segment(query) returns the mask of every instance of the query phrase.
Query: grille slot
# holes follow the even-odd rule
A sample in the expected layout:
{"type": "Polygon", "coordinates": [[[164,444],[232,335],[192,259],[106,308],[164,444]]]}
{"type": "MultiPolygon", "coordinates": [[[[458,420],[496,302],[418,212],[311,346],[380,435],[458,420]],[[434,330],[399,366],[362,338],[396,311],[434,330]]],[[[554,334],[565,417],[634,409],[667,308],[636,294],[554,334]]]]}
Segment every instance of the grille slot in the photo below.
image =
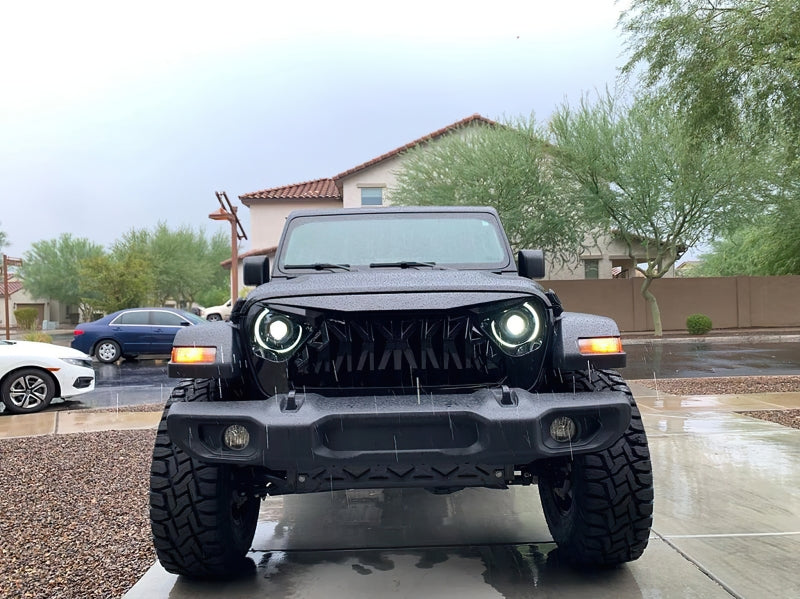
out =
{"type": "Polygon", "coordinates": [[[352,388],[380,388],[457,387],[502,383],[506,377],[506,358],[485,335],[473,314],[434,318],[409,316],[405,317],[344,320],[330,318],[322,320],[314,334],[290,361],[289,378],[294,387],[337,389],[352,388]]]}

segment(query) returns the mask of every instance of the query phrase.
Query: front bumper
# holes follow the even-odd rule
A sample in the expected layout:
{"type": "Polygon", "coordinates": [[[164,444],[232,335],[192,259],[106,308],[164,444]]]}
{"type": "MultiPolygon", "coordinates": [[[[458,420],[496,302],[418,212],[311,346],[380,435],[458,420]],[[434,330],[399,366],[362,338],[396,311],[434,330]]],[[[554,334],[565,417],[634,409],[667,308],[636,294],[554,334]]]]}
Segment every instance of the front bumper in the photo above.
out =
{"type": "Polygon", "coordinates": [[[95,373],[93,369],[70,365],[66,365],[54,373],[58,380],[60,391],[60,397],[67,398],[94,391],[96,382],[95,377],[95,373]]]}
{"type": "Polygon", "coordinates": [[[169,437],[184,451],[200,461],[265,467],[272,471],[290,472],[298,475],[326,468],[390,467],[398,464],[436,467],[440,465],[526,465],[538,460],[603,450],[617,440],[629,426],[631,409],[628,395],[622,392],[545,393],[540,394],[505,387],[460,394],[332,397],[315,394],[279,394],[262,401],[177,402],[170,407],[167,419],[169,437]],[[559,443],[550,436],[550,425],[558,416],[569,416],[578,424],[578,434],[571,442],[559,443]],[[223,442],[224,429],[233,424],[245,426],[250,434],[250,444],[242,450],[228,449],[223,442]]]}

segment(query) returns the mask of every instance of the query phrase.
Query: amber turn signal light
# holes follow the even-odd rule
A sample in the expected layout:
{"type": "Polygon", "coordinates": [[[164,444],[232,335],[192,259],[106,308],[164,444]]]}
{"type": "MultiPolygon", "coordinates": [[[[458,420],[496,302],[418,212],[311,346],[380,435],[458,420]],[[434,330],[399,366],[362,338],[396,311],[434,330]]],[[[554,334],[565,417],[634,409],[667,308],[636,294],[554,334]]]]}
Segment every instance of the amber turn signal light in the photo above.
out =
{"type": "Polygon", "coordinates": [[[605,337],[601,338],[583,338],[578,340],[579,352],[584,355],[622,353],[623,351],[621,339],[618,337],[605,337]]]}
{"type": "Polygon", "coordinates": [[[171,359],[173,363],[187,364],[196,363],[214,363],[216,360],[216,347],[174,347],[172,350],[171,359]]]}

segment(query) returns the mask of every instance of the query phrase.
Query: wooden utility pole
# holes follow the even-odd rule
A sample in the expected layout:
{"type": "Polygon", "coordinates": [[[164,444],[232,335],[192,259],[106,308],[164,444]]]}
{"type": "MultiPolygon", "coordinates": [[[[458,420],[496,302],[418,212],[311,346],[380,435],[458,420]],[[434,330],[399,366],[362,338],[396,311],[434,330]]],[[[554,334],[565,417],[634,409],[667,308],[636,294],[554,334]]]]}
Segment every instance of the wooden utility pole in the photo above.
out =
{"type": "Polygon", "coordinates": [[[233,305],[238,300],[238,241],[247,238],[242,225],[237,215],[237,209],[230,201],[225,191],[215,193],[220,205],[220,208],[208,215],[211,220],[227,220],[231,226],[231,299],[233,305]]]}
{"type": "Polygon", "coordinates": [[[9,299],[9,266],[22,266],[22,260],[17,258],[11,258],[4,254],[3,255],[3,283],[5,312],[5,336],[6,340],[10,340],[10,322],[9,299]]]}

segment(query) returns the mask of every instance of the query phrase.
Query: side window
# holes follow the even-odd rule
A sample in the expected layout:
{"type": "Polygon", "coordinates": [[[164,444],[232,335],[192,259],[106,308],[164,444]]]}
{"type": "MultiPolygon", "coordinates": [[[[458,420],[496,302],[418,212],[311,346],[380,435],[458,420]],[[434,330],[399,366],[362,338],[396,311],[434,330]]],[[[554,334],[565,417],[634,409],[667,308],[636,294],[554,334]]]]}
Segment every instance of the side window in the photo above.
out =
{"type": "Polygon", "coordinates": [[[583,261],[584,263],[584,279],[599,279],[599,259],[587,259],[583,261]]]}
{"type": "Polygon", "coordinates": [[[149,318],[151,314],[147,311],[132,311],[121,314],[110,324],[117,325],[146,325],[150,324],[149,318]]]}
{"type": "Polygon", "coordinates": [[[377,187],[363,187],[361,190],[361,206],[379,206],[383,204],[383,188],[377,187]]]}
{"type": "Polygon", "coordinates": [[[181,324],[184,319],[178,315],[170,312],[160,311],[156,311],[152,313],[152,324],[160,326],[181,326],[181,324]]]}

